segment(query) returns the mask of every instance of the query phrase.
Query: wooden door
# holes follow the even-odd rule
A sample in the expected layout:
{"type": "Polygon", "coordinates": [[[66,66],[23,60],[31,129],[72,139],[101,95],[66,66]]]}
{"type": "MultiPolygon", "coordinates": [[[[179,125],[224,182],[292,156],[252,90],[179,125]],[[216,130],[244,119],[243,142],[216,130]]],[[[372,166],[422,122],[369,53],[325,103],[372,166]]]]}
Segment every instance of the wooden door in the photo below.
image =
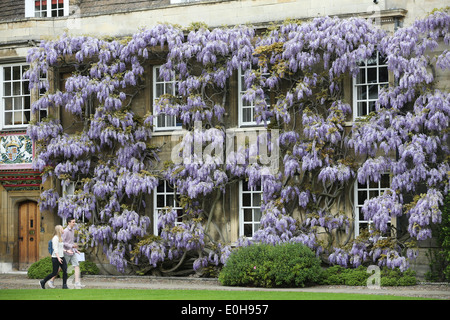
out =
{"type": "Polygon", "coordinates": [[[39,259],[39,244],[40,222],[40,216],[38,207],[36,202],[28,201],[20,204],[19,209],[19,269],[22,270],[26,269],[33,263],[39,259]]]}

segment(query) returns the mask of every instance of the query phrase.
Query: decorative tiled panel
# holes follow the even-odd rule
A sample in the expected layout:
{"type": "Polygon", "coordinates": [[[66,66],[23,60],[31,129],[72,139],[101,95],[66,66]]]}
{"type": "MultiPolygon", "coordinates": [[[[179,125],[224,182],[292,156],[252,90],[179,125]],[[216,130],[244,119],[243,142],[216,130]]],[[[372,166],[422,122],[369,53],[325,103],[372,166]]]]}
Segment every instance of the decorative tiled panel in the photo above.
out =
{"type": "Polygon", "coordinates": [[[4,133],[0,135],[0,170],[23,169],[31,169],[32,165],[34,151],[32,142],[29,136],[24,133],[4,133]]]}

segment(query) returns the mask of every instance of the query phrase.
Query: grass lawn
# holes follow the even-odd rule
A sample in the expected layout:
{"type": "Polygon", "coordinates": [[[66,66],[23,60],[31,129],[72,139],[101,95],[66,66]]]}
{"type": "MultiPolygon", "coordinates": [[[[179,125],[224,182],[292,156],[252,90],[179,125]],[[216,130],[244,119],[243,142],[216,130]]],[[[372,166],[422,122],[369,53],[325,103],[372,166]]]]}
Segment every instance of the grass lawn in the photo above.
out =
{"type": "Polygon", "coordinates": [[[204,290],[147,290],[125,289],[94,289],[72,290],[52,289],[54,290],[29,289],[7,290],[0,290],[0,300],[231,300],[337,300],[428,300],[424,298],[406,297],[386,295],[358,294],[303,292],[259,291],[238,291],[204,290]]]}

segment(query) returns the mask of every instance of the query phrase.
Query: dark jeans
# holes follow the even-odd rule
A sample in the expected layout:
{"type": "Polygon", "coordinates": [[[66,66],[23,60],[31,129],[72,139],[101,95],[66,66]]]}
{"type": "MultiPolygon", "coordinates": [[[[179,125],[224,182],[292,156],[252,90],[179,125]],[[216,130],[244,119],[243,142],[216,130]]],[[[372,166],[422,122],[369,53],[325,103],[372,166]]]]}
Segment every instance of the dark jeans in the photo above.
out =
{"type": "Polygon", "coordinates": [[[44,284],[49,280],[58,274],[59,267],[60,268],[61,268],[63,272],[63,286],[65,286],[67,282],[67,265],[64,257],[60,260],[62,260],[62,263],[60,264],[57,258],[53,258],[52,256],[52,261],[53,269],[52,273],[46,276],[44,280],[43,279],[44,284]]]}

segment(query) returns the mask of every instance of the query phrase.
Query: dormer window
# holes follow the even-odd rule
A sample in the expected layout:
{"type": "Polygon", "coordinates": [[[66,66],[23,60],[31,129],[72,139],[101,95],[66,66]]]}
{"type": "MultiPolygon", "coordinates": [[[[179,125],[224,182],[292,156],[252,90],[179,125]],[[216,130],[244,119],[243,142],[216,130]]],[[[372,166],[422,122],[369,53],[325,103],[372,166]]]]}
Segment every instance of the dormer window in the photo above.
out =
{"type": "Polygon", "coordinates": [[[69,0],[25,0],[25,16],[28,17],[42,18],[51,17],[61,17],[69,15],[69,0]]]}

